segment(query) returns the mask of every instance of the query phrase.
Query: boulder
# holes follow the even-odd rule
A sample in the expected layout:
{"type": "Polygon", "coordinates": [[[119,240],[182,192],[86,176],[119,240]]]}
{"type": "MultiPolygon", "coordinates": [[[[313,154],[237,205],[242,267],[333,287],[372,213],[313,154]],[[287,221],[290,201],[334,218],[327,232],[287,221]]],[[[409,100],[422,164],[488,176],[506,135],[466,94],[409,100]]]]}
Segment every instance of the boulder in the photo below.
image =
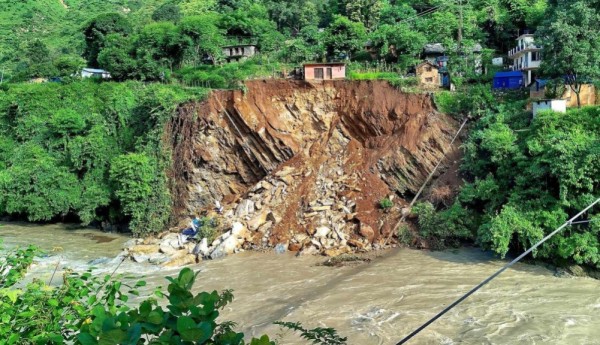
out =
{"type": "Polygon", "coordinates": [[[169,255],[175,254],[179,249],[179,241],[177,240],[169,240],[161,242],[161,243],[159,247],[161,253],[163,253],[169,255]]]}
{"type": "Polygon", "coordinates": [[[215,248],[213,250],[210,255],[211,259],[216,259],[228,255],[233,254],[237,248],[239,248],[241,245],[240,241],[234,236],[230,236],[222,242],[215,248]]]}
{"type": "Polygon", "coordinates": [[[363,223],[360,224],[360,229],[359,231],[361,235],[362,236],[366,238],[370,241],[372,241],[375,235],[375,233],[373,229],[368,225],[363,223]]]}
{"type": "Polygon", "coordinates": [[[263,225],[267,222],[267,218],[270,212],[266,208],[252,218],[251,220],[247,222],[248,228],[253,231],[257,230],[263,225]]]}
{"type": "Polygon", "coordinates": [[[254,213],[255,208],[254,206],[254,202],[246,199],[247,200],[242,200],[236,209],[235,214],[236,217],[241,218],[254,213]]]}
{"type": "Polygon", "coordinates": [[[207,238],[203,238],[200,243],[198,243],[194,249],[193,254],[199,255],[203,257],[205,257],[209,255],[208,239],[207,238]]]}
{"type": "Polygon", "coordinates": [[[132,247],[129,250],[130,253],[139,255],[142,254],[149,254],[158,253],[159,251],[159,246],[157,245],[136,245],[132,247]]]}
{"type": "Polygon", "coordinates": [[[318,227],[315,232],[314,237],[319,238],[323,238],[327,237],[330,232],[331,232],[330,228],[323,226],[319,227],[318,227]]]}
{"type": "Polygon", "coordinates": [[[355,247],[359,249],[363,249],[365,246],[366,245],[362,242],[354,239],[350,239],[346,242],[351,246],[355,247]]]}
{"type": "Polygon", "coordinates": [[[341,247],[326,249],[324,252],[325,255],[331,257],[335,257],[344,254],[351,253],[352,251],[349,247],[345,246],[343,247],[341,247]]]}
{"type": "Polygon", "coordinates": [[[176,257],[172,259],[164,264],[163,263],[163,267],[178,267],[193,264],[195,264],[197,259],[195,255],[191,254],[187,254],[185,255],[176,257]]]}
{"type": "Polygon", "coordinates": [[[163,254],[157,253],[156,254],[150,255],[148,259],[148,262],[154,265],[161,265],[169,261],[170,259],[171,258],[163,254]]]}
{"type": "Polygon", "coordinates": [[[134,262],[139,263],[147,262],[149,260],[149,256],[148,255],[138,254],[134,254],[131,256],[134,262]]]}

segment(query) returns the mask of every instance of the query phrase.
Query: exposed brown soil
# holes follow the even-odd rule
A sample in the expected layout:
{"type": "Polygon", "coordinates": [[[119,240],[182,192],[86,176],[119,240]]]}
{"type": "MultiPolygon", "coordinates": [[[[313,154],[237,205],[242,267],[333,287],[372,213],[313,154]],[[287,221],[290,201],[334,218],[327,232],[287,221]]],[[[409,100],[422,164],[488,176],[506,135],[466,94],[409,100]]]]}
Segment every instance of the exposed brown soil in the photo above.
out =
{"type": "Polygon", "coordinates": [[[241,221],[256,233],[253,242],[257,246],[284,243],[294,250],[316,247],[318,251],[360,251],[382,242],[399,216],[400,210],[419,188],[445,151],[451,155],[441,170],[442,178],[435,182],[438,197],[451,197],[460,181],[457,175],[457,163],[460,159],[459,142],[453,147],[448,147],[458,127],[452,118],[436,111],[430,95],[402,93],[384,81],[331,81],[315,84],[301,81],[270,80],[246,82],[247,91],[214,91],[206,101],[183,105],[167,130],[173,149],[172,189],[176,196],[174,211],[181,219],[197,215],[203,210],[212,209],[216,199],[224,206],[223,222],[241,221]],[[380,200],[391,195],[396,206],[388,212],[382,211],[378,206],[380,200]],[[324,237],[319,237],[319,227],[332,230],[324,237]]]}

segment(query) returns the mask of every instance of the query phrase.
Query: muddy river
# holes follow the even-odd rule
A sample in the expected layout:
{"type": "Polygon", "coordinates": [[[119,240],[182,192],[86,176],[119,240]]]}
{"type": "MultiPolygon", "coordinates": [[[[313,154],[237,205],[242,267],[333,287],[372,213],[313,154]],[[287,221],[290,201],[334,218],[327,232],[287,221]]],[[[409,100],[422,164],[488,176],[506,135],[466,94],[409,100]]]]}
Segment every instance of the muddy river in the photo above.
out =
{"type": "MultiPolygon", "coordinates": [[[[320,326],[333,327],[349,339],[348,344],[394,344],[448,304],[506,263],[479,249],[469,248],[451,251],[433,252],[400,249],[384,252],[371,262],[349,267],[332,268],[318,265],[324,259],[320,257],[296,257],[292,254],[260,253],[244,253],[214,261],[205,261],[193,267],[201,272],[195,287],[197,291],[234,289],[235,300],[222,314],[221,320],[232,320],[248,335],[270,334],[280,336],[280,344],[306,344],[302,340],[272,324],[276,320],[299,321],[310,328],[320,326]]],[[[550,269],[524,264],[517,264],[413,339],[409,344],[600,344],[600,281],[587,278],[559,278],[550,269]]],[[[60,271],[65,267],[82,271],[94,265],[99,273],[112,272],[120,261],[118,255],[127,237],[60,225],[41,226],[24,224],[0,224],[0,235],[6,247],[35,243],[51,255],[38,259],[28,276],[49,279],[58,262],[60,271]]],[[[125,262],[117,268],[120,273],[133,274],[149,282],[148,291],[157,286],[167,284],[163,276],[176,274],[177,270],[160,270],[153,266],[125,262]]]]}

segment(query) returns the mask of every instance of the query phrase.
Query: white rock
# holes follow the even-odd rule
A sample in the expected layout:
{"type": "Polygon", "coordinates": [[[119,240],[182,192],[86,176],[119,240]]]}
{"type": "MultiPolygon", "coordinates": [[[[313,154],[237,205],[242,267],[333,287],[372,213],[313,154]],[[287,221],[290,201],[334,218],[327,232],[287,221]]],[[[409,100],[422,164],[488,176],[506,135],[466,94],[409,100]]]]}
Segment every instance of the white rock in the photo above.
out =
{"type": "Polygon", "coordinates": [[[214,259],[219,258],[226,255],[233,254],[238,247],[239,247],[239,243],[238,239],[234,236],[230,236],[221,243],[214,249],[210,255],[211,258],[214,259]]]}
{"type": "Polygon", "coordinates": [[[319,238],[325,238],[329,234],[331,230],[327,227],[323,226],[317,228],[315,233],[314,237],[319,238]]]}
{"type": "Polygon", "coordinates": [[[231,234],[235,236],[239,236],[244,232],[245,228],[245,227],[242,223],[238,222],[234,222],[232,226],[231,233],[231,234]]]}
{"type": "Polygon", "coordinates": [[[196,248],[197,253],[195,253],[203,256],[203,257],[208,256],[209,253],[208,240],[207,238],[203,238],[196,248]]]}
{"type": "Polygon", "coordinates": [[[169,240],[167,241],[162,241],[159,247],[160,251],[161,252],[165,254],[173,254],[178,251],[178,241],[176,240],[169,240]]]}

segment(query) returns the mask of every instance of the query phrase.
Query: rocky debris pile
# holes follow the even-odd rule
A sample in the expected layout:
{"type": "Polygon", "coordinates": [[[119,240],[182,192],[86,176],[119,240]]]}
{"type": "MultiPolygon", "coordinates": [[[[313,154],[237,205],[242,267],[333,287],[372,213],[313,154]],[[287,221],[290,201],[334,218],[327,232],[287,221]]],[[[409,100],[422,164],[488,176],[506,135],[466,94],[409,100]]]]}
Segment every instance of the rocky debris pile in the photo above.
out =
{"type": "Polygon", "coordinates": [[[203,238],[199,241],[187,238],[187,236],[176,233],[167,233],[159,238],[135,239],[126,243],[124,250],[129,257],[136,262],[141,263],[145,262],[166,267],[177,267],[197,263],[205,259],[214,259],[239,252],[243,250],[242,246],[251,239],[251,234],[243,224],[235,222],[230,230],[218,237],[209,244],[207,238],[203,238]]]}
{"type": "MultiPolygon", "coordinates": [[[[212,208],[218,202],[223,208],[218,220],[229,231],[239,222],[249,233],[240,248],[282,248],[307,254],[337,255],[341,253],[366,251],[379,248],[394,231],[393,227],[402,216],[401,208],[408,203],[400,197],[393,200],[395,206],[384,211],[378,206],[381,200],[397,195],[409,196],[416,193],[433,168],[445,154],[456,150],[460,144],[450,145],[458,126],[455,120],[437,111],[431,95],[402,93],[385,81],[361,82],[335,81],[315,84],[298,81],[249,81],[246,91],[215,91],[202,103],[190,103],[181,107],[166,129],[167,137],[172,138],[174,164],[170,175],[173,179],[174,213],[181,220],[212,208]]],[[[450,176],[444,180],[450,184],[461,179],[450,176]]],[[[447,193],[437,193],[444,198],[452,197],[447,193]]]]}

